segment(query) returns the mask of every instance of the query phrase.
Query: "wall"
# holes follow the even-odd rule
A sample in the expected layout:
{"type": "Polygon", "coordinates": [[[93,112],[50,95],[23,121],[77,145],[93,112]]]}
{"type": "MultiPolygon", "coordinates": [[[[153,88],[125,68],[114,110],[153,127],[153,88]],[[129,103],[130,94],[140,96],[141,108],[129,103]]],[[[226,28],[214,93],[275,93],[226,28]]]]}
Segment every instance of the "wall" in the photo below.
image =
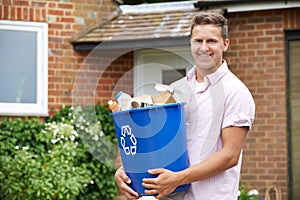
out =
{"type": "MultiPolygon", "coordinates": [[[[49,90],[48,94],[49,110],[50,115],[63,106],[72,103],[72,92],[77,74],[77,70],[81,67],[82,63],[89,52],[74,52],[73,47],[70,43],[70,38],[79,36],[89,29],[112,18],[118,14],[118,10],[113,0],[51,0],[47,1],[41,0],[0,0],[0,20],[16,20],[25,21],[48,22],[48,58],[49,90]]],[[[118,79],[118,75],[122,75],[122,69],[118,63],[123,61],[117,61],[116,66],[112,65],[111,70],[121,71],[119,72],[108,72],[110,77],[109,81],[105,80],[97,90],[110,90],[110,85],[114,84],[118,79]]],[[[98,99],[101,101],[106,100],[110,95],[108,91],[98,99]]],[[[124,63],[128,59],[124,56],[124,63]]],[[[133,64],[129,63],[131,67],[133,64]]]]}
{"type": "Polygon", "coordinates": [[[231,69],[236,74],[244,81],[251,91],[254,97],[256,104],[256,119],[252,131],[247,139],[244,150],[243,165],[242,170],[241,181],[246,187],[259,189],[260,193],[264,193],[267,186],[274,185],[278,186],[282,189],[283,195],[283,199],[287,199],[288,175],[287,145],[286,96],[286,74],[285,51],[285,39],[284,30],[289,29],[300,28],[300,20],[299,9],[279,10],[236,13],[231,13],[227,16],[230,20],[230,31],[231,45],[227,55],[231,69]]]}

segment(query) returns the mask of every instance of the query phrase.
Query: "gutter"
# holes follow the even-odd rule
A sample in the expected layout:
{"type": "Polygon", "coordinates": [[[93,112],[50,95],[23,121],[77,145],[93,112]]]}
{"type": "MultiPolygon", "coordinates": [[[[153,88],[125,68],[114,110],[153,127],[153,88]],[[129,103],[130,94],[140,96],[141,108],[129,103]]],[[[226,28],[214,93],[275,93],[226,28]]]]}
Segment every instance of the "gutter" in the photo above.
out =
{"type": "Polygon", "coordinates": [[[200,10],[205,10],[218,8],[222,7],[222,8],[227,10],[228,13],[233,12],[255,11],[262,10],[278,9],[293,8],[300,7],[300,2],[298,1],[284,0],[272,0],[268,1],[256,0],[221,0],[219,1],[199,1],[195,3],[194,2],[194,7],[199,9],[200,10]]]}

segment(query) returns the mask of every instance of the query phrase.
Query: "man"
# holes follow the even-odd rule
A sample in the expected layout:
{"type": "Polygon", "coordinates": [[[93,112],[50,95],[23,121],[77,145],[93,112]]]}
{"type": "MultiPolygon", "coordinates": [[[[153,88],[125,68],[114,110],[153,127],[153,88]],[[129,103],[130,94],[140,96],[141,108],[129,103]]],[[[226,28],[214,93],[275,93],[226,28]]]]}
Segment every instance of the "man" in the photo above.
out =
{"type": "MultiPolygon", "coordinates": [[[[243,145],[246,137],[252,125],[254,118],[255,107],[253,99],[249,91],[243,83],[229,70],[226,62],[223,58],[223,54],[227,51],[230,43],[228,36],[227,20],[221,15],[213,13],[199,13],[193,19],[191,28],[190,41],[192,54],[195,61],[195,66],[188,72],[187,76],[171,85],[178,92],[177,99],[185,102],[187,141],[190,167],[182,171],[175,172],[165,169],[150,169],[149,174],[158,175],[157,178],[148,178],[143,180],[143,186],[148,189],[144,193],[151,195],[155,195],[156,198],[194,200],[236,200],[238,196],[238,189],[241,164],[241,154],[243,145]],[[171,194],[178,186],[191,183],[191,188],[185,192],[171,194]]],[[[121,167],[115,174],[115,179],[120,189],[128,199],[138,199],[138,194],[131,189],[126,183],[131,182],[121,167]]]]}

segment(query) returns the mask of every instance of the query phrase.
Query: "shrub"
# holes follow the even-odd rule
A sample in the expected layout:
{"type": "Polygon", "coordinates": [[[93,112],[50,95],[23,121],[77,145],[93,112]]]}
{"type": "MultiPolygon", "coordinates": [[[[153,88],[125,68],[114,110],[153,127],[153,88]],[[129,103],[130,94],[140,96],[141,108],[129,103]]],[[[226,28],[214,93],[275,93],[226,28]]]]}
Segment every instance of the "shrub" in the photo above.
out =
{"type": "Polygon", "coordinates": [[[80,108],[73,110],[69,105],[62,109],[53,116],[46,119],[43,123],[37,118],[30,119],[26,118],[22,120],[18,118],[13,120],[6,118],[2,119],[0,125],[0,199],[67,199],[113,199],[117,194],[117,189],[114,179],[114,175],[115,171],[113,158],[116,158],[116,148],[111,148],[116,142],[113,123],[106,105],[98,105],[94,106],[89,106],[84,109],[80,108]]]}
{"type": "Polygon", "coordinates": [[[239,189],[239,193],[238,200],[258,200],[258,191],[254,189],[252,190],[247,191],[242,183],[241,185],[240,183],[239,189]]]}

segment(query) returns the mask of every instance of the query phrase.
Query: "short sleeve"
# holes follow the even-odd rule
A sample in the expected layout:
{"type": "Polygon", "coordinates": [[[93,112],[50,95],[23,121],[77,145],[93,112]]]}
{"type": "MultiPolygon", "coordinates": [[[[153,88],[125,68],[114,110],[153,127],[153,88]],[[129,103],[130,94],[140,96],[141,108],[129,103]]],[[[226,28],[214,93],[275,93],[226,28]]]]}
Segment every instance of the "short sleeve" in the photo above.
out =
{"type": "Polygon", "coordinates": [[[224,128],[232,126],[244,127],[245,126],[249,127],[249,131],[251,128],[254,120],[255,112],[255,105],[254,100],[249,90],[245,87],[241,87],[228,93],[225,100],[224,117],[223,121],[222,128],[224,128]]]}

